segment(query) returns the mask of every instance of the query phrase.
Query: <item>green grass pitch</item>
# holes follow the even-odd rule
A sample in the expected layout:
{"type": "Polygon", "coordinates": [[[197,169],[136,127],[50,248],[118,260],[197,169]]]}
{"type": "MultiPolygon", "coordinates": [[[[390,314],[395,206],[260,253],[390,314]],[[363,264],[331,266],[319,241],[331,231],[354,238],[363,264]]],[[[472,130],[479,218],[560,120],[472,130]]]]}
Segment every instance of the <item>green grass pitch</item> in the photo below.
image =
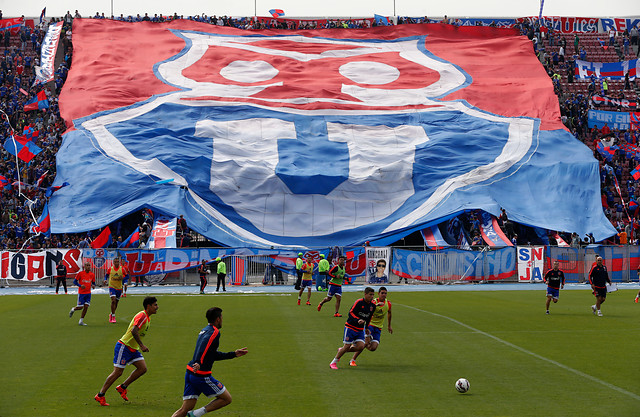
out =
{"type": "MultiPolygon", "coordinates": [[[[348,366],[348,358],[344,357],[337,372],[328,366],[341,342],[344,318],[332,318],[333,302],[326,304],[320,313],[315,308],[322,294],[312,293],[312,306],[297,306],[294,294],[248,295],[158,296],[160,308],[146,337],[148,373],[129,387],[129,402],[125,403],[112,388],[106,395],[111,407],[101,407],[92,399],[111,370],[114,342],[123,334],[132,316],[142,309],[142,296],[130,296],[120,302],[117,324],[108,324],[108,296],[94,295],[84,328],[77,325],[78,311],[71,320],[67,313],[77,298],[72,295],[0,296],[0,349],[3,358],[0,379],[0,416],[170,416],[181,404],[185,364],[191,357],[198,332],[206,324],[204,314],[209,306],[223,307],[222,352],[248,346],[248,356],[214,364],[214,376],[224,383],[232,395],[234,403],[212,415],[243,416],[326,416],[359,415],[417,416],[640,416],[640,340],[640,304],[633,304],[634,290],[622,290],[610,295],[603,307],[604,317],[595,317],[589,308],[594,299],[587,290],[564,291],[548,317],[544,312],[545,293],[537,291],[447,292],[394,293],[392,286],[388,297],[393,305],[393,336],[384,331],[378,352],[363,352],[355,369],[348,366]],[[462,376],[469,380],[472,388],[464,395],[455,391],[454,382],[462,376]]],[[[359,294],[345,292],[341,312],[345,314],[359,294]]],[[[201,397],[197,406],[205,405],[208,399],[201,397]]]]}

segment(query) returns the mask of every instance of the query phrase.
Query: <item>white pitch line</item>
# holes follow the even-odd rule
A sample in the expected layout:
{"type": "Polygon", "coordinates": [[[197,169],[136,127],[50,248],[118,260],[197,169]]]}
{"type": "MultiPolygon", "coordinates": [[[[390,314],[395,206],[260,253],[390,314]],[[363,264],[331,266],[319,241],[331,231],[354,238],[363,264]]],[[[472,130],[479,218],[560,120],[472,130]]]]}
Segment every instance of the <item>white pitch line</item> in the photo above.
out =
{"type": "Polygon", "coordinates": [[[515,349],[521,352],[551,364],[582,377],[585,378],[626,395],[636,400],[640,401],[640,396],[624,389],[609,383],[593,376],[567,366],[563,364],[535,353],[485,332],[468,325],[457,320],[440,314],[420,309],[415,307],[397,303],[398,305],[448,320],[458,325],[466,328],[474,332],[485,336],[505,345],[515,349]]]}

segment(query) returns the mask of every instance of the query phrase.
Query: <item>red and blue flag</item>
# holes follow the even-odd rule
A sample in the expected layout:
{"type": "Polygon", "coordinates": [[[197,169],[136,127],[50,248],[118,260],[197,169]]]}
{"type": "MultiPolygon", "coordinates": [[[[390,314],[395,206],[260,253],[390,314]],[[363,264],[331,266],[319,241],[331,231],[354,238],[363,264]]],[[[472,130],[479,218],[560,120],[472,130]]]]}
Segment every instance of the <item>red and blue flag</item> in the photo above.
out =
{"type": "Polygon", "coordinates": [[[67,186],[70,185],[68,182],[64,182],[62,185],[56,186],[47,187],[46,191],[45,192],[45,197],[49,198],[50,197],[57,191],[62,188],[67,186]]]}
{"type": "Polygon", "coordinates": [[[13,135],[6,140],[4,144],[4,148],[11,154],[17,157],[26,163],[29,163],[36,155],[42,151],[35,143],[23,136],[13,135]]]}
{"type": "Polygon", "coordinates": [[[94,249],[101,248],[105,248],[112,244],[112,235],[109,227],[107,225],[103,230],[91,243],[90,247],[94,249]]]}
{"type": "Polygon", "coordinates": [[[393,25],[388,17],[376,14],[374,14],[374,20],[377,26],[388,26],[393,25]]]}
{"type": "Polygon", "coordinates": [[[285,14],[283,10],[281,9],[270,9],[269,12],[274,18],[277,18],[284,17],[285,14]]]}
{"type": "Polygon", "coordinates": [[[26,103],[23,108],[25,112],[35,110],[41,110],[49,108],[49,102],[45,92],[43,90],[39,92],[35,96],[26,103]]]}
{"type": "Polygon", "coordinates": [[[137,227],[131,235],[124,241],[119,245],[119,248],[138,248],[140,244],[140,234],[139,227],[137,227]]]}
{"type": "Polygon", "coordinates": [[[50,236],[51,232],[51,222],[48,208],[48,204],[45,204],[41,215],[35,224],[32,224],[30,229],[32,234],[39,234],[37,233],[43,234],[46,236],[50,236]]]}

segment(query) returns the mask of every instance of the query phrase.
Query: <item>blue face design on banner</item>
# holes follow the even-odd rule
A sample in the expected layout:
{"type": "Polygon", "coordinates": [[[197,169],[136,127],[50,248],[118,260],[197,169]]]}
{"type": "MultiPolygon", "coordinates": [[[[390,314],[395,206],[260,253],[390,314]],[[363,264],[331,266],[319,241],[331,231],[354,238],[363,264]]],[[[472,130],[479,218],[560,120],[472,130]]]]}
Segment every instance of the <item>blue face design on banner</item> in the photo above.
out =
{"type": "Polygon", "coordinates": [[[318,245],[355,243],[420,225],[428,218],[444,217],[461,208],[461,202],[449,200],[453,193],[500,178],[529,152],[538,128],[533,119],[502,117],[480,111],[460,101],[441,101],[442,97],[473,82],[458,66],[440,59],[425,49],[425,36],[383,41],[349,40],[295,36],[230,36],[186,31],[174,33],[185,39],[187,46],[179,55],[155,65],[156,76],[181,91],[152,97],[146,102],[76,121],[78,127],[94,138],[100,151],[117,164],[156,181],[169,181],[163,190],[143,191],[147,205],[175,215],[185,213],[189,226],[216,241],[230,245],[318,245]],[[167,187],[184,189],[185,205],[177,209],[165,200],[176,196],[167,187]]]}

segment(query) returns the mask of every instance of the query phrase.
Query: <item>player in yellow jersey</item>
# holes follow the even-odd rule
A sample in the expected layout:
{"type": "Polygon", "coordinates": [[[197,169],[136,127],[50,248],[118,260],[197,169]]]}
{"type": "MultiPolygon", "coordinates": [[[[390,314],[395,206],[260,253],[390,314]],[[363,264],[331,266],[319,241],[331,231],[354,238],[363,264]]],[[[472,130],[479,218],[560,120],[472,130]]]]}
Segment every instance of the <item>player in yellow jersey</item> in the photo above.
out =
{"type": "Polygon", "coordinates": [[[105,277],[104,284],[109,283],[109,292],[111,299],[111,312],[109,315],[109,323],[116,323],[115,313],[121,296],[123,291],[123,285],[127,282],[128,274],[127,268],[120,264],[120,258],[116,257],[113,261],[113,265],[109,268],[105,277]]]}
{"type": "MultiPolygon", "coordinates": [[[[380,341],[382,328],[384,324],[385,315],[387,318],[387,328],[389,333],[392,334],[393,330],[391,324],[392,313],[391,310],[391,304],[387,299],[387,289],[384,287],[380,287],[378,294],[378,298],[373,300],[376,307],[368,327],[370,334],[365,337],[365,348],[373,352],[378,348],[380,341]]],[[[353,357],[350,362],[350,366],[356,366],[356,359],[362,351],[355,351],[353,357]]]]}
{"type": "Polygon", "coordinates": [[[136,314],[130,323],[126,332],[118,341],[115,346],[113,363],[114,369],[107,378],[99,393],[93,398],[104,407],[110,405],[106,402],[105,393],[117,379],[121,376],[126,365],[131,364],[136,368],[124,382],[116,387],[117,391],[124,400],[128,402],[127,391],[128,386],[141,376],[146,373],[147,367],[143,356],[140,351],[147,352],[150,350],[143,344],[142,339],[148,331],[150,326],[150,316],[157,313],[158,306],[156,297],[145,297],[143,304],[144,310],[136,314]]]}

